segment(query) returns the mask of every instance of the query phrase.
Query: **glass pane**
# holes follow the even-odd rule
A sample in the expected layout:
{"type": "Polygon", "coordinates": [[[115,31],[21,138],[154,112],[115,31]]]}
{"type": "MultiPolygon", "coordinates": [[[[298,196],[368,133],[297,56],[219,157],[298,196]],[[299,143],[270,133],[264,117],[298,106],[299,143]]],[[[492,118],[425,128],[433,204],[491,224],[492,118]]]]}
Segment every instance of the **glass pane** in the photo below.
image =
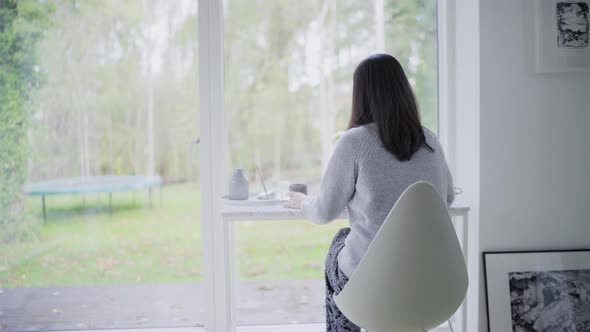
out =
{"type": "MultiPolygon", "coordinates": [[[[230,168],[245,168],[253,193],[263,191],[256,169],[259,165],[268,188],[278,188],[283,181],[308,184],[311,195],[318,192],[323,168],[327,163],[338,134],[346,129],[350,114],[353,71],[361,60],[373,53],[384,51],[393,55],[402,63],[418,97],[424,125],[437,132],[437,95],[436,0],[320,0],[291,1],[287,0],[226,0],[225,5],[225,102],[228,115],[230,168]]],[[[347,222],[341,221],[325,226],[315,226],[302,221],[240,222],[235,230],[238,241],[237,253],[240,269],[238,324],[310,322],[324,322],[323,262],[333,235],[347,222]]]]}
{"type": "Polygon", "coordinates": [[[0,188],[0,330],[17,331],[190,326],[200,325],[203,317],[201,281],[202,277],[199,175],[198,137],[197,0],[61,0],[46,1],[24,0],[0,6],[1,77],[0,90],[0,166],[0,188]]]}

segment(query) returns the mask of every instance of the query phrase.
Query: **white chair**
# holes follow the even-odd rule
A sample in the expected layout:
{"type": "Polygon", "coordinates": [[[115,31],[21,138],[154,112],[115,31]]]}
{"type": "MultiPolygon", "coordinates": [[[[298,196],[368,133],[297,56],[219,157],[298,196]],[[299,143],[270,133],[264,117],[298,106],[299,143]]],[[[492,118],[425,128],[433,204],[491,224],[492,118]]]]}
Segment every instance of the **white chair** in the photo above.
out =
{"type": "Polygon", "coordinates": [[[387,217],[357,268],[342,291],[335,298],[335,303],[347,318],[360,327],[371,332],[425,332],[442,324],[456,312],[465,297],[468,285],[468,278],[464,258],[446,206],[435,187],[426,182],[417,182],[408,187],[402,194],[387,217]]]}

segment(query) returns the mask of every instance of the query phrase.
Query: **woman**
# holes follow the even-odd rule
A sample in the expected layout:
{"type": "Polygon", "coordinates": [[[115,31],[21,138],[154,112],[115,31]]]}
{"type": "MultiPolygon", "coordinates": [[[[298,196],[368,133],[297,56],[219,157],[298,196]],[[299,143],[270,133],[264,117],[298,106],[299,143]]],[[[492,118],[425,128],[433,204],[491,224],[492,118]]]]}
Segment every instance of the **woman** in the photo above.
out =
{"type": "Polygon", "coordinates": [[[353,86],[352,111],[349,128],[339,139],[322,181],[320,193],[316,198],[297,193],[290,193],[288,207],[301,209],[306,217],[316,223],[325,224],[337,218],[347,206],[350,223],[350,228],[341,229],[334,238],[326,260],[326,302],[328,331],[360,331],[360,329],[348,320],[335,305],[332,297],[339,293],[355,270],[382,223],[402,192],[410,185],[418,181],[428,181],[437,188],[442,198],[450,205],[454,198],[452,179],[441,148],[434,134],[422,127],[416,100],[409,82],[399,62],[392,56],[385,54],[376,54],[362,61],[355,70],[353,86]]]}

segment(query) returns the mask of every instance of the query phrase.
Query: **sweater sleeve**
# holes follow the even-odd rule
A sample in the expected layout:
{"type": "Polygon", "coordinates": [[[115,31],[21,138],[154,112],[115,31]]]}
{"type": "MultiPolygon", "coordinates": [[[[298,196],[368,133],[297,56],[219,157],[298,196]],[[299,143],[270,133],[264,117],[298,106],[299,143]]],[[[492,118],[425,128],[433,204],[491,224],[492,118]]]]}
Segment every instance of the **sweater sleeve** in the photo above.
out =
{"type": "Polygon", "coordinates": [[[319,195],[316,197],[308,196],[304,201],[302,205],[302,210],[305,217],[315,223],[322,224],[329,223],[338,217],[343,211],[354,194],[357,174],[357,149],[350,134],[344,134],[338,141],[323,178],[319,195]]]}

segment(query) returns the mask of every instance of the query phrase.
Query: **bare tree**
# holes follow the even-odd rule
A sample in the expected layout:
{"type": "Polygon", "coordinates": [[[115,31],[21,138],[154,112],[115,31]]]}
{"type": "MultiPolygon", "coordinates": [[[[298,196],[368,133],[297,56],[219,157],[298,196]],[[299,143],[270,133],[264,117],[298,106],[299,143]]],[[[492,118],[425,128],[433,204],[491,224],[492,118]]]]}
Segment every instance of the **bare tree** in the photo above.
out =
{"type": "Polygon", "coordinates": [[[385,52],[385,21],[384,4],[384,0],[373,0],[374,12],[375,36],[375,52],[385,52]]]}
{"type": "Polygon", "coordinates": [[[146,44],[145,49],[145,55],[147,68],[146,71],[147,80],[146,99],[146,145],[145,149],[146,157],[146,175],[151,176],[155,175],[155,142],[154,123],[155,119],[153,77],[153,57],[152,59],[154,48],[154,28],[151,21],[151,13],[152,7],[148,1],[144,0],[142,3],[144,10],[148,12],[149,22],[146,31],[146,36],[145,40],[146,44]]]}
{"type": "Polygon", "coordinates": [[[321,50],[319,66],[320,80],[320,87],[319,91],[320,95],[320,120],[321,156],[322,170],[326,170],[333,148],[333,139],[335,132],[334,126],[335,124],[335,104],[334,79],[333,77],[335,69],[335,39],[337,15],[336,14],[336,1],[332,0],[325,0],[318,20],[321,31],[326,31],[322,39],[322,45],[321,50]]]}

